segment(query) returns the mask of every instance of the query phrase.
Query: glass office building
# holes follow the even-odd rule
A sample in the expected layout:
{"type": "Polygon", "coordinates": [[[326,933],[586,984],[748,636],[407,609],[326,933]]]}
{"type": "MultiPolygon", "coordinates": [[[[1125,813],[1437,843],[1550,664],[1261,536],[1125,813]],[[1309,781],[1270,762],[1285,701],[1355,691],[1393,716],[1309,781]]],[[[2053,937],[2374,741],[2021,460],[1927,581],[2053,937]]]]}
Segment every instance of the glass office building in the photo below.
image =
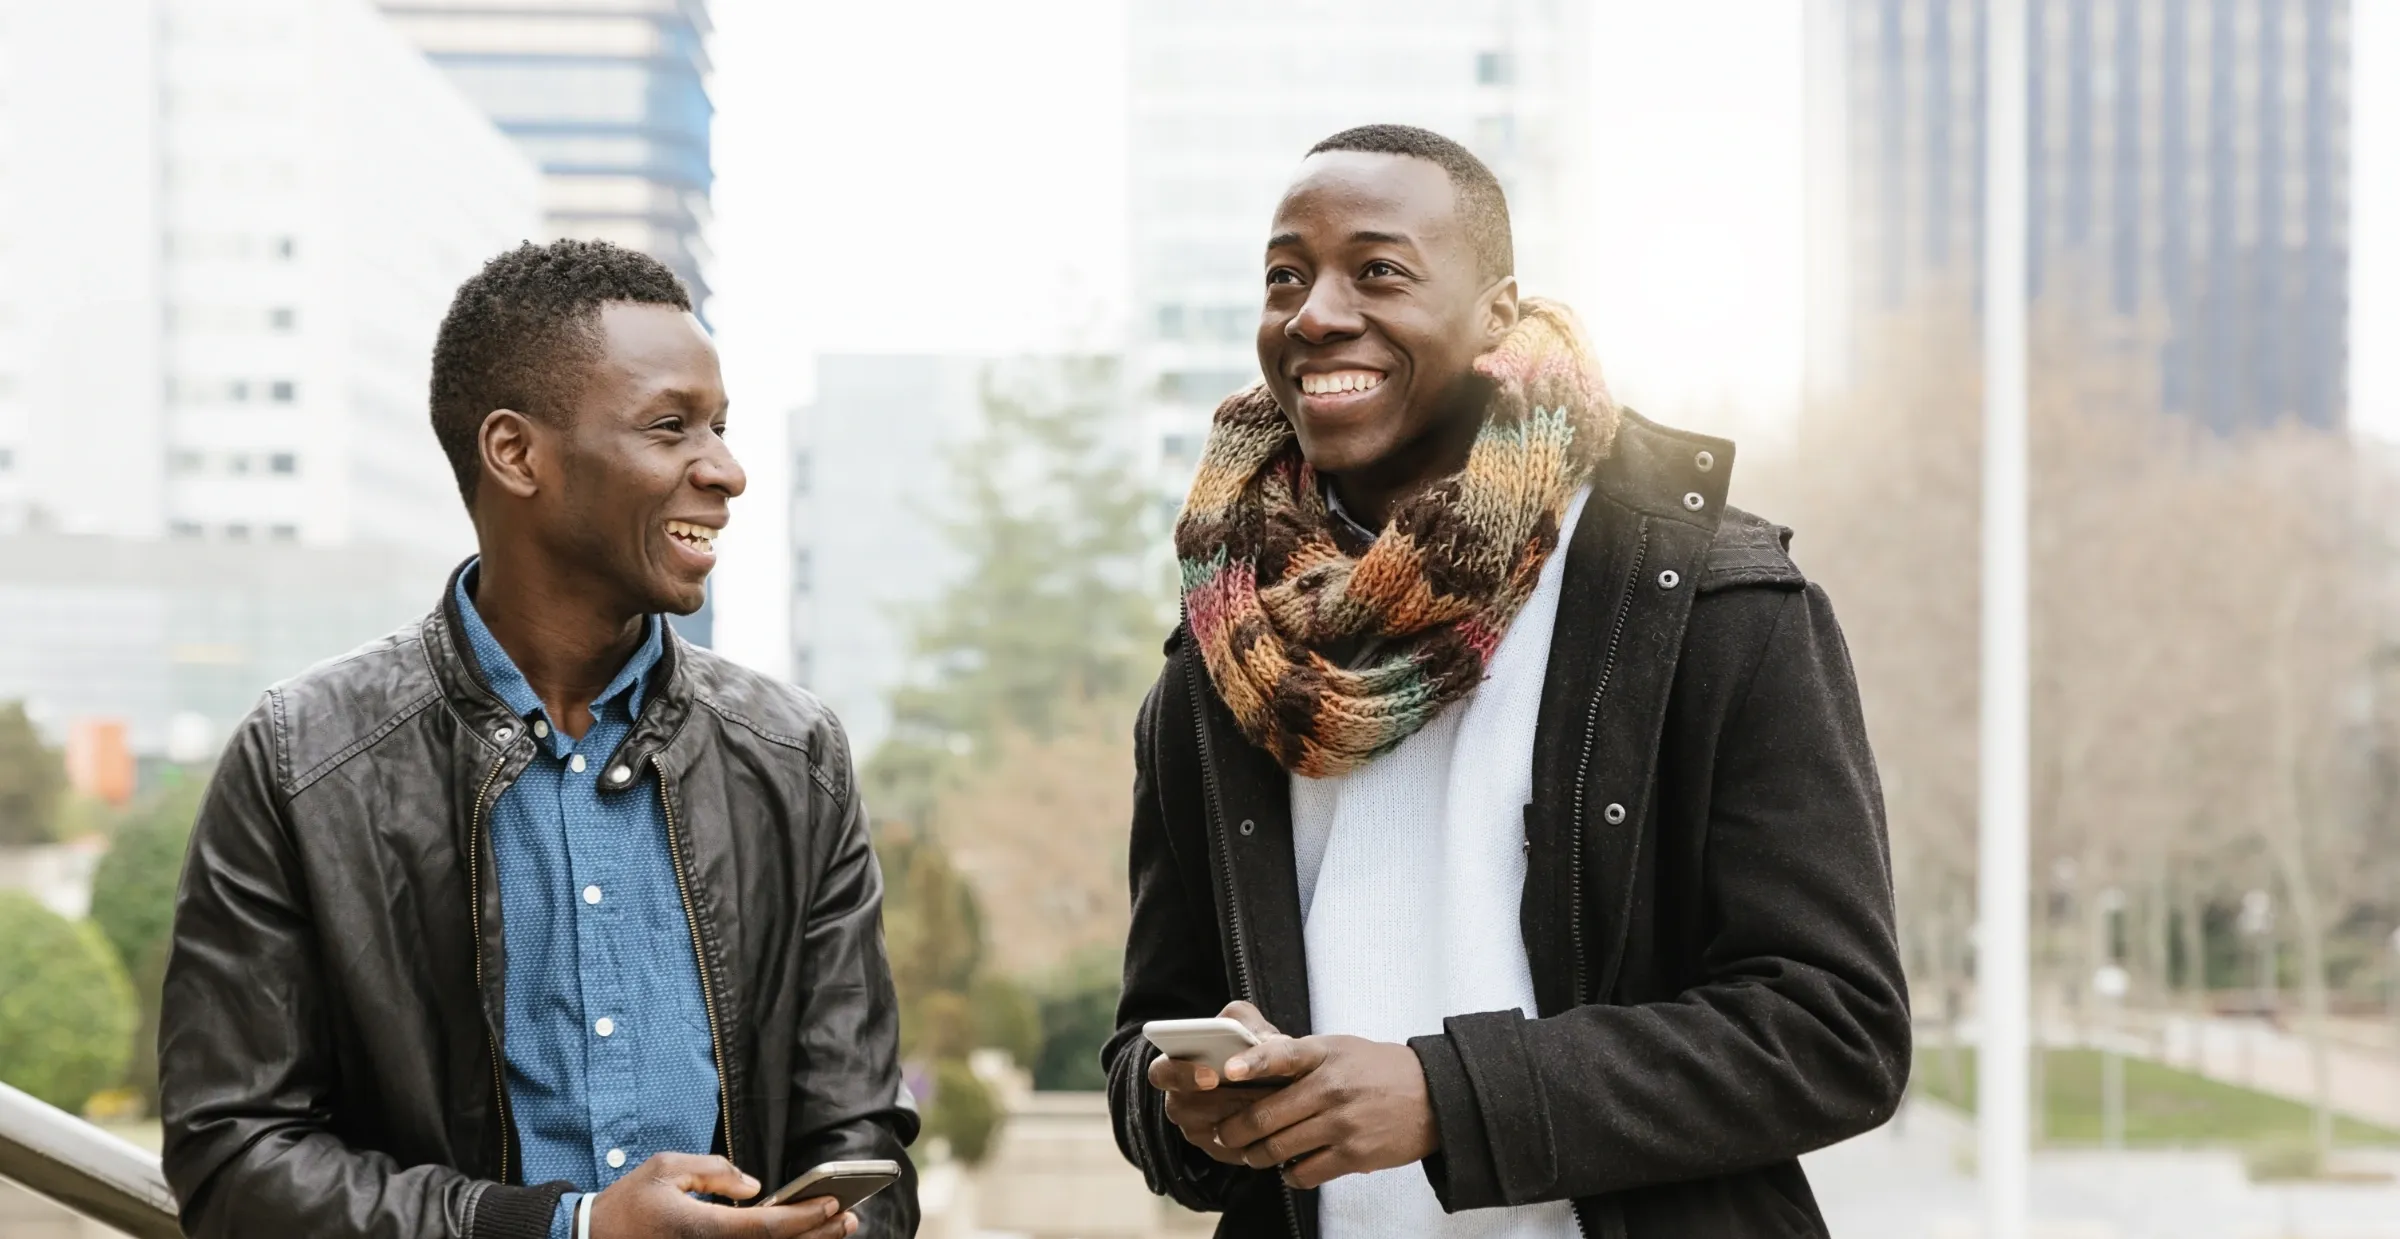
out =
{"type": "MultiPolygon", "coordinates": [[[[2035,303],[2068,297],[2078,312],[2140,320],[2159,334],[2158,383],[2164,404],[2219,430],[2290,420],[2328,429],[2345,425],[2351,51],[2349,0],[2028,0],[2030,70],[2028,259],[2035,303]]],[[[1986,7],[1977,0],[1812,0],[1809,49],[1812,185],[1811,376],[1818,390],[1835,388],[1853,360],[1851,322],[1904,308],[1932,288],[1972,291],[1980,264],[1986,7]]]]}
{"type": "Polygon", "coordinates": [[[652,254],[675,269],[699,300],[705,300],[713,109],[707,88],[709,19],[705,0],[544,0],[383,0],[383,9],[540,167],[544,175],[544,212],[552,234],[610,240],[652,254]]]}

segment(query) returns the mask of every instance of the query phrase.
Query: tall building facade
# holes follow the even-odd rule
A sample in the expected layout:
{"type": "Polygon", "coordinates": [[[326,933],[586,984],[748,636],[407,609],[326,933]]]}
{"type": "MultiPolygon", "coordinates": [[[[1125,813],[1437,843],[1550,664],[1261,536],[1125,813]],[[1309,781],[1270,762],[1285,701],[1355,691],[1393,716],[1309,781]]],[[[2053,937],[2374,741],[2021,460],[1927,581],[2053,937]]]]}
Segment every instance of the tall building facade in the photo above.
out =
{"type": "MultiPolygon", "coordinates": [[[[2290,420],[2328,429],[2346,424],[2351,66],[2349,0],[2029,0],[2028,289],[2037,306],[2064,301],[2074,313],[2141,321],[2159,343],[2157,381],[2164,405],[2220,431],[2290,420]]],[[[1808,37],[1810,200],[1810,379],[1819,392],[1838,390],[1859,362],[1860,323],[1908,308],[1924,295],[1976,296],[1982,238],[1986,9],[1980,0],[1811,0],[1808,37]]]]}
{"type": "Polygon", "coordinates": [[[1162,505],[1179,502],[1218,401],[1257,379],[1255,334],[1264,292],[1262,254],[1274,205],[1310,145],[1347,127],[1380,122],[1420,125],[1461,141],[1492,167],[1509,196],[1520,284],[1531,293],[1554,292],[1579,276],[1572,213],[1584,190],[1584,91],[1590,0],[1393,0],[1361,23],[1354,5],[1321,0],[1133,0],[1130,13],[1131,375],[1161,463],[1162,505]]]}
{"type": "Polygon", "coordinates": [[[436,329],[459,280],[539,227],[533,166],[363,0],[0,0],[0,308],[0,613],[11,617],[0,665],[0,700],[21,700],[54,733],[88,716],[122,721],[139,751],[165,751],[170,735],[218,735],[268,683],[385,631],[432,604],[443,571],[474,545],[454,480],[427,422],[428,365],[436,329]]]}
{"type": "Polygon", "coordinates": [[[601,239],[648,253],[673,268],[703,305],[709,292],[704,232],[710,220],[712,105],[706,84],[710,68],[705,46],[711,27],[704,0],[382,0],[386,15],[540,166],[547,230],[555,236],[601,239]]]}
{"type": "Polygon", "coordinates": [[[426,424],[427,366],[435,330],[459,279],[537,227],[535,176],[524,158],[362,0],[0,0],[0,51],[10,88],[0,102],[0,366],[0,531],[332,546],[398,545],[443,558],[472,545],[454,482],[426,424]]]}

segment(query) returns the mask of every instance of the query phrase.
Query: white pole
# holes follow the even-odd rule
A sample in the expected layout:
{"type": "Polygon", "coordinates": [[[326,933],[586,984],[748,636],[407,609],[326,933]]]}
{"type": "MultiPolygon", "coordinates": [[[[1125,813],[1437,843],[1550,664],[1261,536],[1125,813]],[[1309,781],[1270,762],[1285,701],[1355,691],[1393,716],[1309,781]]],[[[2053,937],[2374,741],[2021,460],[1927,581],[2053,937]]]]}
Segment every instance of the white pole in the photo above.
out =
{"type": "Polygon", "coordinates": [[[1988,30],[1983,310],[1985,385],[1983,474],[1978,981],[1981,1035],[1978,1076],[1979,1172],[1984,1198],[1984,1239],[2024,1239],[2027,1224],[2029,1132],[2028,817],[2029,753],[2027,414],[2026,302],[2028,61],[2024,0],[1990,0],[1988,30]]]}

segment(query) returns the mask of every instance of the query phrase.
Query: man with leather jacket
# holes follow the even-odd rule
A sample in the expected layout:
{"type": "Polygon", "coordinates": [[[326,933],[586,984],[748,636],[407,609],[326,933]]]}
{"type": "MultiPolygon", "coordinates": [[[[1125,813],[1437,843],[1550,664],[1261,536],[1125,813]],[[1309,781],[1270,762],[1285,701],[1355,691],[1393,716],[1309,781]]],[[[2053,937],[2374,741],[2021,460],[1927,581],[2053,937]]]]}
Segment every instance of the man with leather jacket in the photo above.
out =
{"type": "Polygon", "coordinates": [[[198,819],[178,900],[159,1036],[165,1167],[190,1235],[433,1238],[910,1235],[918,1212],[905,1149],[918,1124],[897,1069],[896,1007],[879,929],[881,885],[842,728],[812,697],[681,642],[661,618],[700,607],[718,533],[745,478],[724,441],[727,404],[715,351],[674,276],[652,259],[603,243],[563,241],[502,254],[459,289],[434,349],[431,420],[471,512],[479,546],[423,620],[269,690],[225,752],[198,819]],[[773,1207],[733,1207],[825,1160],[897,1159],[904,1179],[848,1214],[821,1197],[773,1207]]]}
{"type": "Polygon", "coordinates": [[[1787,532],[1726,506],[1732,444],[1651,424],[1614,403],[1566,308],[1517,294],[1502,187],[1472,153],[1423,129],[1371,125],[1327,138],[1303,162],[1266,239],[1258,351],[1265,381],[1221,406],[1176,532],[1185,614],[1137,725],[1131,923],[1117,1031],[1104,1051],[1118,1145],[1157,1191],[1221,1216],[1221,1236],[1665,1239],[1824,1234],[1797,1156],[1887,1120],[1908,1076],[1910,1037],[1879,791],[1845,647],[1828,601],[1785,554],[1787,532]],[[1263,1040],[1216,1069],[1160,1057],[1141,1034],[1145,1022],[1223,1014],[1263,1040]]]}

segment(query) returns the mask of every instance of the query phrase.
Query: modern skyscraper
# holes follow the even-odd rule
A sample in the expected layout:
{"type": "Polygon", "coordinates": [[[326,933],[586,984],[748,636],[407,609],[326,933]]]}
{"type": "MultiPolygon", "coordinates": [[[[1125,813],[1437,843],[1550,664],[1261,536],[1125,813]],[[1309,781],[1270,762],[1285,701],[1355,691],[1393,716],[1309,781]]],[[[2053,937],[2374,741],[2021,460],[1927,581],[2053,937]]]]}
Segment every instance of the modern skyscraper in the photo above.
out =
{"type": "Polygon", "coordinates": [[[542,169],[544,210],[550,235],[606,240],[647,253],[670,265],[703,304],[709,291],[704,231],[710,220],[712,104],[707,90],[709,15],[706,0],[381,0],[383,9],[542,169]]]}
{"type": "Polygon", "coordinates": [[[435,330],[458,281],[536,227],[536,179],[526,160],[361,0],[80,0],[75,4],[0,0],[7,90],[0,108],[0,328],[0,530],[323,546],[400,545],[445,558],[472,545],[456,488],[426,422],[427,367],[435,330]]]}
{"type": "MultiPolygon", "coordinates": [[[[2165,406],[2220,430],[2287,420],[2328,428],[2347,421],[2350,20],[2349,0],[2029,0],[2029,266],[2034,303],[2152,324],[2161,338],[2157,379],[2165,406]]],[[[1973,298],[1981,250],[1985,7],[1978,0],[1812,0],[1809,19],[1810,385],[1838,390],[1856,363],[1860,323],[1933,292],[1973,298]]]]}
{"type": "Polygon", "coordinates": [[[538,227],[536,174],[526,159],[363,0],[0,0],[0,375],[0,613],[12,617],[0,671],[0,700],[23,699],[53,730],[92,714],[123,720],[138,750],[161,751],[171,733],[222,729],[270,682],[381,633],[431,604],[442,570],[473,546],[455,483],[427,422],[428,365],[435,332],[457,282],[538,227]]]}
{"type": "Polygon", "coordinates": [[[1492,166],[1510,199],[1520,284],[1531,293],[1556,292],[1579,276],[1571,214],[1584,178],[1583,83],[1589,0],[1393,0],[1362,23],[1354,6],[1323,0],[1134,0],[1130,13],[1131,73],[1132,378],[1154,428],[1164,506],[1179,502],[1217,402],[1258,378],[1254,337],[1264,289],[1261,255],[1275,201],[1310,145],[1349,126],[1382,122],[1420,125],[1461,141],[1492,166]]]}

